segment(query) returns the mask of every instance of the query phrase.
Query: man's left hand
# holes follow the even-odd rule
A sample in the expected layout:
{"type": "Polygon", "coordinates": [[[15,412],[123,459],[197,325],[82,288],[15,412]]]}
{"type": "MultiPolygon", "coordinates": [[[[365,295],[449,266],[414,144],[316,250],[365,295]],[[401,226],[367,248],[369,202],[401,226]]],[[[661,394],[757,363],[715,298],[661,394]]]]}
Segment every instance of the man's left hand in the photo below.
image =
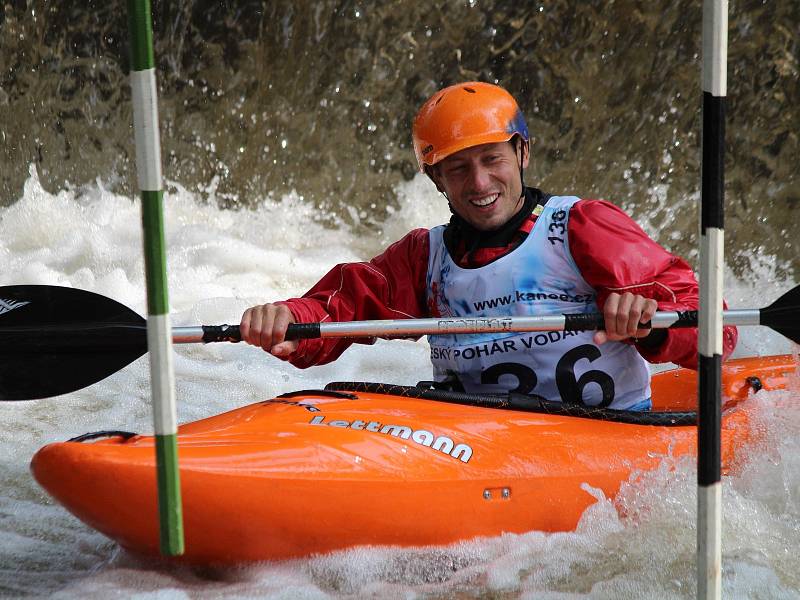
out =
{"type": "Polygon", "coordinates": [[[623,294],[611,293],[608,297],[602,309],[605,322],[605,330],[598,330],[594,336],[594,343],[600,345],[608,341],[618,341],[630,338],[645,338],[652,330],[648,328],[644,329],[640,327],[641,323],[649,322],[656,313],[658,305],[656,300],[627,292],[623,294]]]}

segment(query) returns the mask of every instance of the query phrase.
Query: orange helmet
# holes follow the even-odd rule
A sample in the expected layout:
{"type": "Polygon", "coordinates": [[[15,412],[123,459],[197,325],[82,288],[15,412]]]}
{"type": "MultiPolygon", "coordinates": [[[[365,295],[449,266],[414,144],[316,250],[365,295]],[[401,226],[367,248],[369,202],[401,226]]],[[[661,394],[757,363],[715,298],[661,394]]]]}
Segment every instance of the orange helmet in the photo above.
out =
{"type": "Polygon", "coordinates": [[[466,148],[488,143],[504,142],[519,134],[527,143],[529,135],[525,120],[514,98],[504,89],[498,86],[481,82],[466,82],[447,87],[437,92],[421,107],[414,120],[412,133],[414,148],[420,171],[424,172],[425,165],[434,165],[448,156],[466,148]]]}

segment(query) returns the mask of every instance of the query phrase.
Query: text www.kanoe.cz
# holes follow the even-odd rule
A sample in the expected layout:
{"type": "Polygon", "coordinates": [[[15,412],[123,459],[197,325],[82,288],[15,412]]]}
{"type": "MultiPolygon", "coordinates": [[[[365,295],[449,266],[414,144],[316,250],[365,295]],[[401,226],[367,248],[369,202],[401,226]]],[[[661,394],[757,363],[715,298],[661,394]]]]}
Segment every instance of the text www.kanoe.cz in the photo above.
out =
{"type": "Polygon", "coordinates": [[[474,309],[478,311],[489,309],[512,304],[518,302],[529,302],[554,300],[566,302],[581,303],[588,303],[594,299],[594,294],[578,294],[574,295],[565,293],[529,292],[515,291],[514,293],[486,300],[477,301],[473,303],[474,309]]]}

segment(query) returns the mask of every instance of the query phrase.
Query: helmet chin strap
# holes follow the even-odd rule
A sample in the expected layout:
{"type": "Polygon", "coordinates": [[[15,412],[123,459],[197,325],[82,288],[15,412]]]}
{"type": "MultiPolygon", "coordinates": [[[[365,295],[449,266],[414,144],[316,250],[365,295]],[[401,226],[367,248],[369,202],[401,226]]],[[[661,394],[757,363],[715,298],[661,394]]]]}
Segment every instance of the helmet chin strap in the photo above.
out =
{"type": "Polygon", "coordinates": [[[518,135],[514,138],[522,141],[518,146],[515,142],[515,155],[518,148],[520,150],[519,155],[518,162],[520,175],[521,191],[520,197],[523,197],[525,193],[525,187],[523,173],[524,153],[526,144],[529,149],[529,142],[523,139],[521,136],[518,135]]]}

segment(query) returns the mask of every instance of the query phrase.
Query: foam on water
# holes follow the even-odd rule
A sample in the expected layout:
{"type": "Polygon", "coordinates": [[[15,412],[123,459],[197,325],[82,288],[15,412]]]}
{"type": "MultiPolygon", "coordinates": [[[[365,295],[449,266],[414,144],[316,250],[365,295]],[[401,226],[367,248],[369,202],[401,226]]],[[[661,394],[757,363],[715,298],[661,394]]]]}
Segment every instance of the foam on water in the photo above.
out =
{"type": "MultiPolygon", "coordinates": [[[[661,468],[625,485],[614,503],[593,489],[599,501],[586,511],[575,533],[509,535],[426,549],[358,548],[311,559],[220,570],[177,567],[132,556],[67,514],[36,485],[28,471],[29,458],[43,444],[102,428],[152,432],[147,364],[142,358],[97,385],[51,400],[0,405],[0,595],[81,598],[336,598],[520,597],[525,598],[689,598],[694,596],[696,488],[693,461],[666,459],[661,468]]],[[[293,195],[273,200],[255,210],[227,211],[200,202],[190,193],[176,185],[166,200],[170,296],[174,325],[236,323],[245,307],[302,293],[334,263],[366,258],[413,227],[431,225],[448,219],[446,206],[420,177],[399,190],[403,202],[375,239],[318,224],[309,206],[293,195]]],[[[143,314],[145,306],[138,202],[106,192],[102,184],[50,194],[41,188],[33,169],[20,202],[0,210],[0,285],[36,283],[79,287],[109,296],[143,314]]],[[[730,598],[797,598],[800,579],[795,549],[800,546],[800,420],[795,392],[759,393],[764,441],[724,482],[724,593],[730,598]]],[[[336,364],[301,371],[243,344],[189,345],[177,347],[175,362],[179,421],[190,421],[294,389],[316,387],[338,378],[410,383],[431,376],[425,340],[385,342],[350,348],[336,364]]],[[[764,306],[790,288],[793,282],[776,282],[768,262],[756,266],[748,283],[728,278],[726,295],[732,307],[764,306]]],[[[764,328],[743,329],[737,355],[787,352],[789,344],[764,328]]]]}

